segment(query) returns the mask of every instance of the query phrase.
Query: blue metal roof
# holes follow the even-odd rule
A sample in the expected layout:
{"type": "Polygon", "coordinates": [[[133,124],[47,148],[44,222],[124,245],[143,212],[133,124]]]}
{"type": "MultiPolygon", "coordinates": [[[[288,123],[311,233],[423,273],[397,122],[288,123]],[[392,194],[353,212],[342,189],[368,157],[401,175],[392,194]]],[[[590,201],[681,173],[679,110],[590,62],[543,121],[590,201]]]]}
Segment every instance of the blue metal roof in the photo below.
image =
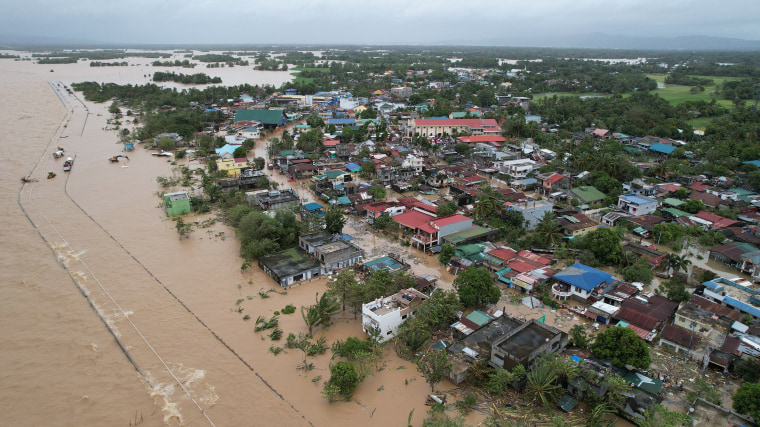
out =
{"type": "Polygon", "coordinates": [[[612,274],[578,263],[575,263],[574,265],[552,276],[556,279],[574,286],[583,290],[590,291],[601,284],[606,282],[612,278],[612,274]]]}
{"type": "Polygon", "coordinates": [[[633,204],[640,205],[652,203],[656,203],[656,200],[645,197],[644,197],[631,193],[632,194],[627,194],[622,196],[625,201],[633,204]]]}
{"type": "Polygon", "coordinates": [[[323,209],[323,206],[317,203],[313,202],[312,202],[304,205],[304,208],[308,211],[310,212],[315,211],[322,209],[323,209]]]}
{"type": "Polygon", "coordinates": [[[658,142],[653,144],[649,147],[649,150],[661,153],[668,154],[675,150],[676,147],[670,145],[664,144],[658,142]]]}
{"type": "Polygon", "coordinates": [[[737,300],[727,295],[722,301],[727,305],[732,306],[738,310],[743,311],[752,315],[756,317],[760,317],[760,309],[747,303],[737,300]]]}
{"type": "Polygon", "coordinates": [[[720,292],[724,289],[723,285],[722,285],[711,280],[701,283],[704,285],[708,288],[716,292],[720,292]]]}
{"type": "Polygon", "coordinates": [[[345,165],[346,169],[347,169],[352,172],[360,171],[361,170],[361,166],[360,165],[356,163],[350,162],[345,165]]]}

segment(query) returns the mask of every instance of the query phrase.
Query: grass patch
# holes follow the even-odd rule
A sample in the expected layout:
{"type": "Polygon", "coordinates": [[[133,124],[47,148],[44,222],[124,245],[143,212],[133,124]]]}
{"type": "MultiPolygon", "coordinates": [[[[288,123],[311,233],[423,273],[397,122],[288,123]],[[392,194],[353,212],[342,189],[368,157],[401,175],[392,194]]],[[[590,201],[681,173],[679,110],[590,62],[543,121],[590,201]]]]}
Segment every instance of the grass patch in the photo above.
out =
{"type": "Polygon", "coordinates": [[[700,118],[689,120],[689,124],[693,126],[695,129],[704,131],[709,124],[710,124],[713,119],[714,118],[708,117],[704,117],[700,118]]]}
{"type": "Polygon", "coordinates": [[[556,96],[560,97],[565,96],[570,96],[579,97],[583,96],[592,97],[608,97],[612,94],[598,93],[591,93],[593,92],[585,93],[558,92],[549,92],[547,93],[543,93],[535,94],[533,98],[535,100],[556,96]]]}
{"type": "MultiPolygon", "coordinates": [[[[704,101],[709,102],[713,99],[713,95],[717,85],[719,85],[727,81],[741,80],[741,78],[716,76],[695,76],[695,77],[712,79],[715,83],[715,85],[704,86],[705,91],[694,94],[691,93],[691,86],[676,85],[670,84],[665,84],[665,88],[657,89],[651,92],[657,94],[662,98],[674,105],[689,101],[704,101]]],[[[666,76],[665,74],[647,74],[647,77],[656,81],[664,83],[666,76]]],[[[717,99],[716,102],[720,105],[730,109],[734,106],[731,100],[717,99]]]]}

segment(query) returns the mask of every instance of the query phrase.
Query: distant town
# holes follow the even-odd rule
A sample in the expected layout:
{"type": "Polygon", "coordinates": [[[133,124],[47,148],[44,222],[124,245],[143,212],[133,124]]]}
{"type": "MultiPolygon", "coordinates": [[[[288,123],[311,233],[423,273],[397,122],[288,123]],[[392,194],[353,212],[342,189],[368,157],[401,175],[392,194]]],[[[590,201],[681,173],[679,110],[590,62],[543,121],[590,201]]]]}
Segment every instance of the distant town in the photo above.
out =
{"type": "MultiPolygon", "coordinates": [[[[310,334],[286,338],[288,348],[319,348],[312,331],[328,324],[341,307],[352,311],[365,334],[333,345],[335,361],[322,393],[331,400],[347,400],[383,347],[392,344],[401,357],[413,361],[431,388],[428,422],[463,426],[463,416],[480,407],[491,425],[532,425],[550,422],[534,413],[538,405],[557,418],[568,412],[567,425],[613,425],[618,416],[641,426],[696,425],[755,425],[760,397],[760,212],[760,73],[758,52],[658,52],[485,48],[332,48],[235,50],[213,53],[184,50],[161,52],[153,81],[209,84],[188,89],[78,82],[70,86],[90,101],[110,103],[110,123],[127,151],[146,149],[175,158],[178,175],[158,178],[166,215],[175,220],[179,238],[191,238],[196,214],[211,212],[236,230],[243,269],[261,269],[281,291],[327,279],[327,289],[313,306],[300,308],[310,334]],[[187,76],[161,71],[168,67],[201,68],[245,67],[293,73],[294,80],[279,87],[246,85],[222,87],[217,75],[187,76]],[[434,392],[441,380],[461,387],[460,401],[434,392]],[[561,322],[551,323],[535,314],[538,307],[551,310],[561,322]],[[188,158],[202,162],[200,172],[181,166],[188,158]]],[[[126,59],[121,51],[61,51],[37,56],[40,65],[126,59]]],[[[276,319],[257,319],[256,329],[278,331],[276,319]]],[[[126,61],[91,66],[130,66],[126,61]]]]}

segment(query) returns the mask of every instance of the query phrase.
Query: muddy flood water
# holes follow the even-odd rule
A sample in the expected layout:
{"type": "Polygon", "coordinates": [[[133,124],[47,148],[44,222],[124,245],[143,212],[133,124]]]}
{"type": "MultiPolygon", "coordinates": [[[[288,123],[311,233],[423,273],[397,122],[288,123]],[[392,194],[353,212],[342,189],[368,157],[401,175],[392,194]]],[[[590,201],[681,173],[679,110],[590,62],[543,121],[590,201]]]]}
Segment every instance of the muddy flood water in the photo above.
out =
{"type": "MultiPolygon", "coordinates": [[[[299,350],[288,350],[275,356],[268,349],[285,345],[253,331],[256,316],[268,316],[290,304],[297,307],[312,304],[316,293],[325,291],[325,279],[308,283],[283,293],[267,292],[278,285],[255,266],[241,273],[239,246],[233,231],[219,223],[195,228],[189,238],[180,240],[173,221],[166,218],[155,177],[172,175],[171,159],[154,156],[139,146],[118,164],[108,163],[108,157],[122,152],[114,131],[106,131],[107,106],[89,103],[63,89],[71,83],[86,80],[143,83],[140,67],[86,67],[81,64],[49,66],[5,59],[0,61],[0,140],[2,237],[0,247],[0,381],[0,402],[4,425],[206,425],[227,426],[258,425],[403,425],[413,409],[412,423],[419,426],[428,408],[423,404],[430,389],[411,364],[398,358],[392,348],[386,349],[381,369],[358,385],[353,401],[330,404],[319,392],[329,375],[330,351],[311,360],[316,368],[307,372],[297,369],[304,358],[299,350]],[[71,172],[64,173],[61,166],[68,155],[75,159],[71,172]],[[63,159],[54,159],[52,154],[59,145],[67,152],[63,159]],[[50,170],[58,176],[47,180],[50,170]]],[[[341,313],[327,330],[316,329],[315,336],[326,336],[328,344],[351,335],[363,336],[359,321],[350,313],[341,313]]],[[[300,312],[279,316],[283,334],[307,332],[300,312]]],[[[239,81],[280,84],[269,75],[238,67],[225,72],[240,73],[239,81]]],[[[444,380],[436,389],[451,391],[452,385],[444,380]]],[[[185,219],[201,224],[212,216],[185,219]]],[[[483,416],[476,413],[467,419],[475,423],[483,416]]],[[[277,79],[289,78],[287,73],[277,73],[277,79]]]]}

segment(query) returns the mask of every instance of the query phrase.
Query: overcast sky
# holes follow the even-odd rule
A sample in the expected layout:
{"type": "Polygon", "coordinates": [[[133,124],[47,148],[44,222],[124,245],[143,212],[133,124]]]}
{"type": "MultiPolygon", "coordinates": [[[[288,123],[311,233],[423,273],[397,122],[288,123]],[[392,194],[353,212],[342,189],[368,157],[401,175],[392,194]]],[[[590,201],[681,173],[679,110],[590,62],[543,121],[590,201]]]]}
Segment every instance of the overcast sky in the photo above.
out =
{"type": "Polygon", "coordinates": [[[495,0],[367,0],[363,1],[313,0],[124,0],[3,0],[0,5],[0,33],[10,35],[56,37],[101,43],[206,43],[265,44],[283,43],[406,44],[451,44],[487,41],[491,44],[525,44],[532,39],[561,41],[571,35],[593,33],[630,36],[663,37],[698,35],[760,40],[760,0],[548,0],[503,1],[495,0]]]}

